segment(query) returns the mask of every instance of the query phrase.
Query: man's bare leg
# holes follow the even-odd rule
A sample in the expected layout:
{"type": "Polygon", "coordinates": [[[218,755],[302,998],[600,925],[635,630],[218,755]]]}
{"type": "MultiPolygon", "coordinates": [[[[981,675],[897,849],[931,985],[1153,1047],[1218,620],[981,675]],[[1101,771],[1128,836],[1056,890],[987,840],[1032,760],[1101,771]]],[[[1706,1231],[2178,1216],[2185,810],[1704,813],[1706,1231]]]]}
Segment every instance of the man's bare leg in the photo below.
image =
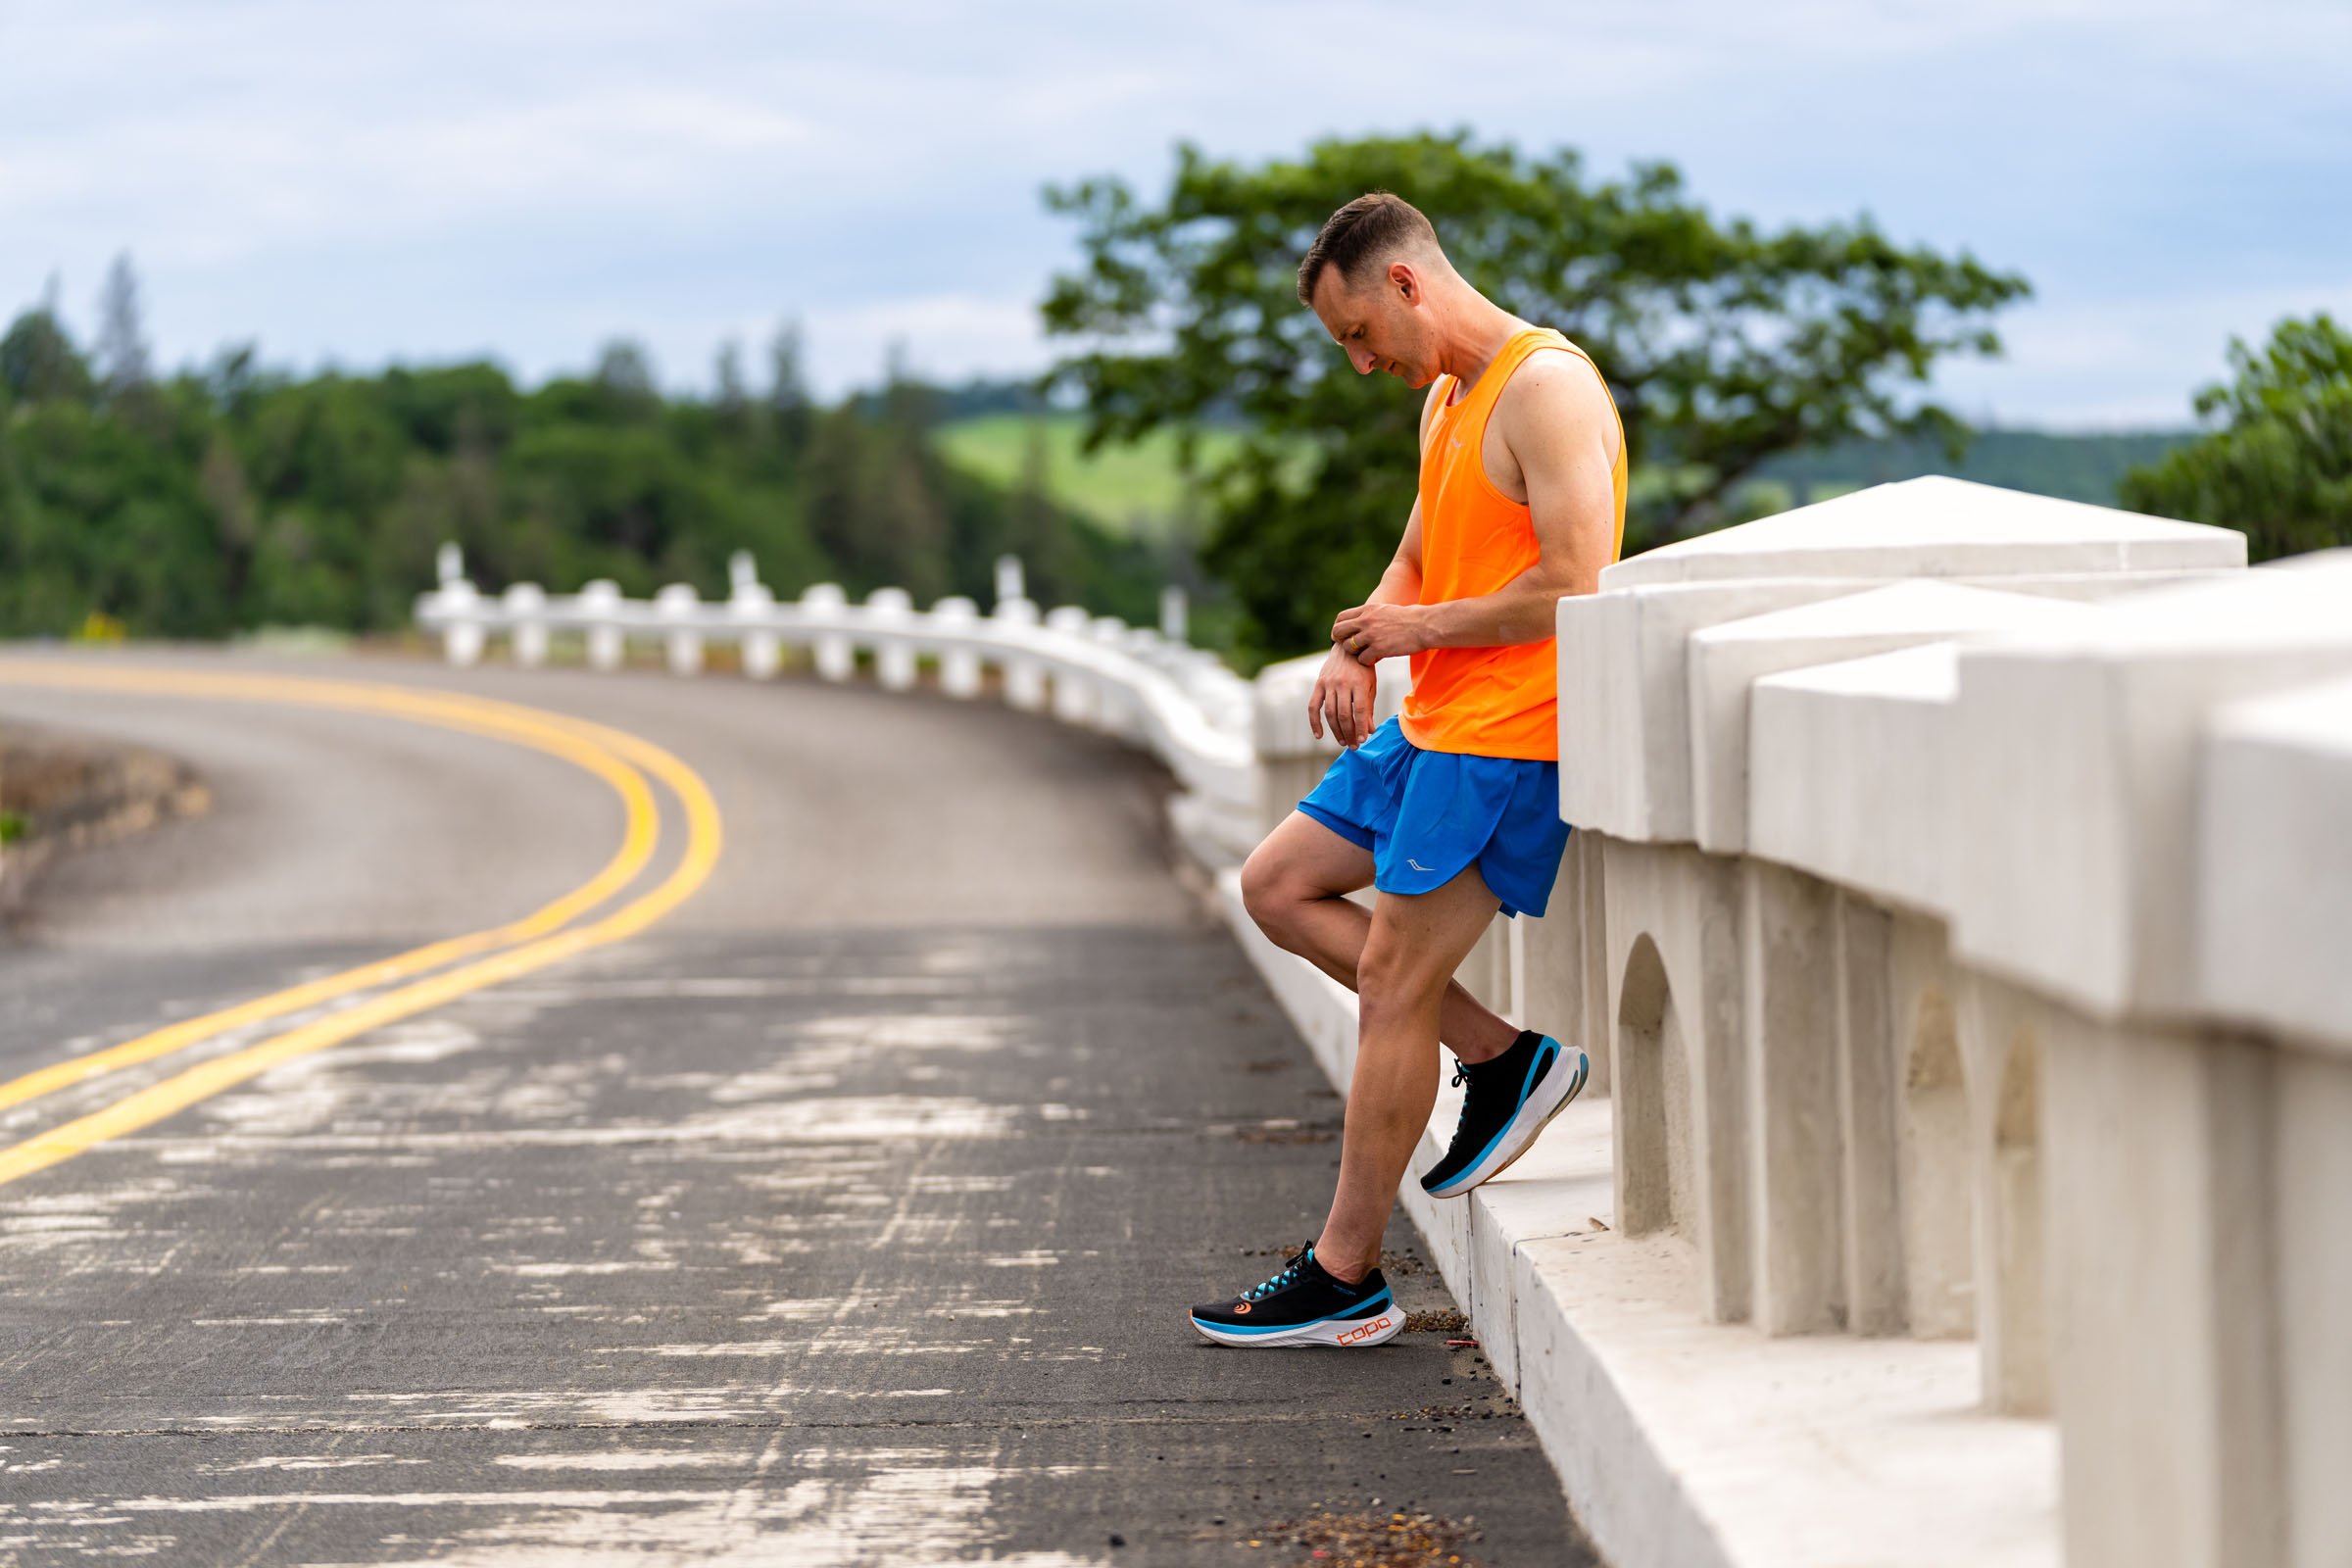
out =
{"type": "MultiPolygon", "coordinates": [[[[1374,923],[1373,912],[1344,896],[1373,883],[1374,856],[1304,813],[1294,811],[1261,843],[1244,867],[1242,885],[1245,904],[1254,922],[1277,945],[1307,958],[1323,971],[1358,993],[1357,971],[1374,923]]],[[[1519,1032],[1449,978],[1458,959],[1446,970],[1447,981],[1441,1004],[1438,1035],[1466,1064],[1489,1060],[1509,1049],[1519,1032]]]]}
{"type": "Polygon", "coordinates": [[[1418,896],[1380,895],[1358,966],[1359,1023],[1357,1054],[1346,1108],[1341,1176],[1332,1208],[1313,1251],[1334,1277],[1352,1282],[1377,1265],[1383,1234],[1410,1158],[1434,1108],[1439,1083],[1439,1035],[1442,1006],[1450,977],[1492,920],[1499,905],[1473,865],[1440,889],[1418,896]]]}

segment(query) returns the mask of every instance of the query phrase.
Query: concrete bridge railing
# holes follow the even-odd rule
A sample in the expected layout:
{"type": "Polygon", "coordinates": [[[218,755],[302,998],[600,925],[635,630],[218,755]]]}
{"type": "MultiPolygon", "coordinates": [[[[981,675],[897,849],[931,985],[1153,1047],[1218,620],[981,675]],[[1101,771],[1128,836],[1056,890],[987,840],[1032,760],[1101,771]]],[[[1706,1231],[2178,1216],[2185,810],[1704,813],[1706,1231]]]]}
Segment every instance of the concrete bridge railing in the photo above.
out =
{"type": "Polygon", "coordinates": [[[740,553],[730,562],[731,591],[726,601],[703,602],[691,585],[669,584],[649,601],[630,601],[609,580],[592,581],[570,595],[551,595],[538,585],[518,582],[492,599],[466,580],[455,546],[444,546],[438,586],[416,601],[417,624],[440,635],[451,663],[476,663],[493,637],[505,638],[516,662],[532,667],[548,661],[553,636],[576,635],[593,669],[617,669],[630,642],[660,645],[672,673],[694,675],[713,644],[734,648],[747,676],[772,678],[787,648],[805,652],[823,680],[849,681],[865,656],[885,690],[911,690],[926,659],[937,663],[939,690],[958,700],[979,697],[993,672],[1008,705],[1104,730],[1151,750],[1185,786],[1177,816],[1188,842],[1212,864],[1245,856],[1258,836],[1257,775],[1250,744],[1251,687],[1213,655],[1184,642],[1186,607],[1180,590],[1163,593],[1161,627],[1136,627],[1072,606],[1042,610],[1025,596],[1021,564],[1009,556],[998,564],[996,604],[985,615],[969,598],[952,597],[919,611],[903,588],[883,588],[853,604],[837,584],[812,584],[795,601],[778,601],[758,578],[750,556],[740,553]]]}
{"type": "MultiPolygon", "coordinates": [[[[2246,571],[2239,534],[1932,478],[1879,487],[1628,560],[1559,611],[1562,816],[1577,826],[1547,918],[1498,922],[1462,976],[1496,1010],[1586,1045],[1593,1088],[1508,1177],[1446,1206],[1406,1195],[1497,1371],[1516,1388],[1595,1541],[1614,1563],[1948,1562],[2333,1566],[2352,1553],[2352,552],[2246,571]]],[[[681,672],[725,639],[758,676],[791,644],[838,680],[865,654],[884,686],[909,686],[927,657],[949,695],[975,696],[993,670],[1007,701],[1126,735],[1163,758],[1187,789],[1174,810],[1186,843],[1216,866],[1246,943],[1231,867],[1317,778],[1331,750],[1304,723],[1315,659],[1240,678],[1175,637],[1027,604],[1009,567],[994,611],[820,589],[775,604],[741,569],[730,601],[473,593],[453,570],[417,612],[464,662],[499,633],[529,662],[562,628],[609,666],[626,638],[662,641],[681,672]]],[[[1353,1009],[1340,988],[1260,943],[1251,950],[1335,1077],[1353,1060],[1353,1009]]],[[[1402,661],[1381,671],[1384,713],[1402,697],[1402,661]]]]}
{"type": "MultiPolygon", "coordinates": [[[[1613,1185],[1621,1233],[1668,1237],[1689,1256],[1688,1310],[1775,1337],[1831,1335],[1972,1344],[1980,1413],[2054,1420],[2060,1476],[2052,1555],[2076,1563],[2310,1564],[2352,1562],[2352,552],[2246,572],[2238,534],[1934,479],[1876,489],[1654,552],[1604,571],[1600,594],[1560,606],[1563,817],[1581,826],[1580,874],[1600,884],[1544,963],[1585,980],[1587,1029],[1611,1051],[1613,1185]]],[[[1950,1538],[1885,1560],[1972,1560],[1950,1538]]]]}

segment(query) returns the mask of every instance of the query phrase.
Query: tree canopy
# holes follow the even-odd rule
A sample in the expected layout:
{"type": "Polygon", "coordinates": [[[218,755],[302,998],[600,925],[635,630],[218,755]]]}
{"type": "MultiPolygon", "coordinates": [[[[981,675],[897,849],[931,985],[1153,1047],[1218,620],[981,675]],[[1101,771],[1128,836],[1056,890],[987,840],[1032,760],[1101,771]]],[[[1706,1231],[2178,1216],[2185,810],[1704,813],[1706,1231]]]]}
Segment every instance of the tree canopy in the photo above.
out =
{"type": "Polygon", "coordinates": [[[1318,642],[1332,613],[1368,593],[1396,544],[1414,491],[1416,396],[1388,381],[1354,375],[1295,293],[1296,265],[1326,218],[1343,203],[1373,188],[1398,192],[1428,215],[1461,274],[1503,309],[1563,331],[1595,357],[1619,404],[1632,456],[1651,470],[1627,526],[1628,552],[1715,521],[1723,496],[1772,455],[1857,438],[1922,434],[1956,443],[1960,422],[1917,392],[1945,356],[1998,352],[1989,313],[2029,292],[2023,277],[1886,239],[1868,220],[1767,231],[1744,220],[1719,221],[1690,198],[1671,165],[1637,164],[1624,178],[1593,179],[1573,150],[1535,158],[1459,133],[1316,142],[1303,158],[1245,167],[1183,144],[1166,199],[1152,205],[1111,175],[1048,189],[1049,207],[1077,220],[1084,266],[1056,277],[1043,309],[1048,332],[1086,344],[1056,366],[1055,379],[1084,393],[1093,445],[1237,416],[1247,439],[1203,475],[1215,510],[1205,560],[1235,590],[1260,645],[1282,651],[1318,642]]]}
{"type": "Polygon", "coordinates": [[[2278,321],[2268,344],[2257,350],[2233,338],[2228,356],[2233,379],[2207,386],[2195,398],[2196,413],[2217,425],[2206,436],[2125,477],[2119,491],[2124,505],[2137,510],[2238,528],[2247,533],[2252,560],[2352,544],[2352,335],[2325,312],[2309,318],[2278,321]]]}

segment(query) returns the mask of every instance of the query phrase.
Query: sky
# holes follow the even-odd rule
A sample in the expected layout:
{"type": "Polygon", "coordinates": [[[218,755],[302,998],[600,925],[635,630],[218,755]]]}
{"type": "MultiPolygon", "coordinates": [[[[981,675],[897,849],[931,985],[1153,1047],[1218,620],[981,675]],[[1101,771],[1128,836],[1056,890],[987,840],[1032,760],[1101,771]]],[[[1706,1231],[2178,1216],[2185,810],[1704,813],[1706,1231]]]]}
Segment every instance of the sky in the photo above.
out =
{"type": "Polygon", "coordinates": [[[1714,213],[1780,224],[1871,216],[1897,240],[1960,250],[2033,280],[2035,300],[2002,314],[2003,360],[1953,365],[1936,392],[1971,419],[2068,429],[2182,424],[2232,335],[2259,337],[2282,314],[2352,310],[2352,11],[2348,0],[1971,0],[1966,4],[1846,0],[1619,0],[1614,4],[751,4],[725,0],[465,0],[0,1],[0,312],[37,302],[54,277],[66,319],[86,342],[110,260],[133,257],[159,364],[195,363],[237,341],[295,370],[492,357],[528,381],[586,366],[616,335],[645,344],[666,387],[706,389],[718,345],[740,338],[752,366],[780,318],[801,320],[812,382],[827,396],[875,381],[894,339],[917,371],[943,378],[1035,370],[1054,357],[1035,311],[1054,270],[1076,260],[1075,230],[1040,201],[1046,184],[1117,172],[1149,198],[1164,191],[1179,139],[1234,160],[1293,157],[1316,137],[1460,128],[1538,153],[1574,145],[1597,173],[1664,158],[1714,213]]]}

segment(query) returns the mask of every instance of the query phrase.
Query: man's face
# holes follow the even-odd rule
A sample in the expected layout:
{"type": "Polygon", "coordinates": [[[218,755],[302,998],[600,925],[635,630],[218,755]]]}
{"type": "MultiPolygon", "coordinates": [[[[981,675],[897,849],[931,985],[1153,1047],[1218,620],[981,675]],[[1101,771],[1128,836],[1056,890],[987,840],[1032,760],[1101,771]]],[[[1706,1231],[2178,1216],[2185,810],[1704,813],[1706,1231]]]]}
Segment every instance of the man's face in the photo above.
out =
{"type": "Polygon", "coordinates": [[[1350,288],[1336,268],[1327,268],[1316,283],[1313,311],[1360,375],[1377,370],[1396,375],[1415,387],[1427,386],[1440,372],[1433,334],[1428,327],[1419,278],[1406,264],[1393,263],[1361,286],[1350,288]]]}

